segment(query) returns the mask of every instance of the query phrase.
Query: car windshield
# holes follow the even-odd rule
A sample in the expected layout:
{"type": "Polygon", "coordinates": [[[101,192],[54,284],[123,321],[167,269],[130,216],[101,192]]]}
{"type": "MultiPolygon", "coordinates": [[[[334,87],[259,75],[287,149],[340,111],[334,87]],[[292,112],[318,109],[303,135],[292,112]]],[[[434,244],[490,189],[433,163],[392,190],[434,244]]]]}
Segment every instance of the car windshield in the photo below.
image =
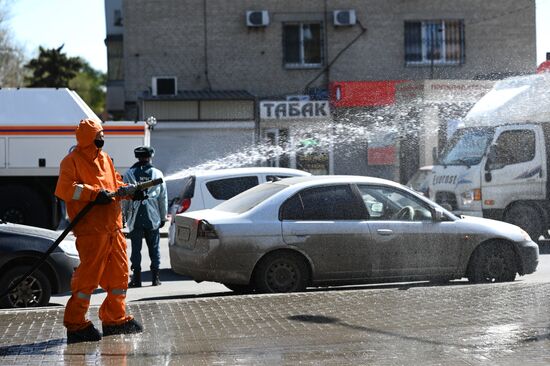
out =
{"type": "Polygon", "coordinates": [[[440,157],[439,164],[444,165],[466,165],[470,166],[478,164],[481,160],[494,133],[494,129],[490,128],[465,128],[456,132],[445,148],[440,157]]]}
{"type": "Polygon", "coordinates": [[[216,210],[237,213],[243,213],[251,209],[275,194],[288,187],[285,185],[274,183],[265,183],[248,190],[222,203],[214,208],[216,210]]]}

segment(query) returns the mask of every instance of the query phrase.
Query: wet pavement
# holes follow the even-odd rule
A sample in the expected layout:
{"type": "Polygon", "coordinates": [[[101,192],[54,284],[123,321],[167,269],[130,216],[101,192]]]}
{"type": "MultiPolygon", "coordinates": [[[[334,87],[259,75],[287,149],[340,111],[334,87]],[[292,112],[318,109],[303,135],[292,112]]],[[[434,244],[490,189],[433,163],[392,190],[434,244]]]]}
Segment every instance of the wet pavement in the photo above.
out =
{"type": "MultiPolygon", "coordinates": [[[[269,295],[224,296],[174,300],[133,302],[128,305],[129,311],[144,324],[144,334],[104,337],[100,342],[66,345],[65,332],[62,325],[63,309],[58,307],[33,310],[0,310],[0,365],[17,365],[95,364],[103,365],[297,365],[349,365],[353,364],[400,365],[550,365],[550,283],[525,283],[517,282],[507,284],[431,286],[427,285],[311,291],[297,294],[269,295]]],[[[98,307],[93,306],[89,313],[96,326],[100,326],[97,317],[98,307]]]]}

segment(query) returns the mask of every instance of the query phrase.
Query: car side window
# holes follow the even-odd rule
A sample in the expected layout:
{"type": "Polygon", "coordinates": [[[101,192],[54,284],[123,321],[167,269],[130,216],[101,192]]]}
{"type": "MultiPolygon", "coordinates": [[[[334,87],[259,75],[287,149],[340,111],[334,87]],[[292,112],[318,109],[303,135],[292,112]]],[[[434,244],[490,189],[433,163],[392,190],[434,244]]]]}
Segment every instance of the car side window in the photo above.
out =
{"type": "Polygon", "coordinates": [[[296,194],[284,203],[281,209],[281,218],[285,220],[359,220],[364,219],[366,215],[363,206],[354,193],[349,185],[332,186],[318,187],[305,189],[296,194]]]}
{"type": "Polygon", "coordinates": [[[206,186],[209,192],[215,199],[220,200],[227,200],[259,184],[259,180],[257,176],[247,176],[243,177],[227,178],[211,181],[206,183],[206,186]]]}
{"type": "Polygon", "coordinates": [[[432,221],[432,216],[431,212],[425,203],[419,199],[408,193],[392,187],[363,185],[358,185],[359,190],[367,208],[371,220],[408,221],[432,221]]]}

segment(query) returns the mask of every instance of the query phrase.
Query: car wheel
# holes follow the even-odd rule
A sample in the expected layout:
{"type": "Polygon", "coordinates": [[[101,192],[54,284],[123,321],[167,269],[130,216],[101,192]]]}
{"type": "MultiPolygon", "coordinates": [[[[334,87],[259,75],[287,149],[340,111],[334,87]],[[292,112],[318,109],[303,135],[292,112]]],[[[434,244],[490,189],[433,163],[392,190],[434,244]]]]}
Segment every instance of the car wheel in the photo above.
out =
{"type": "MultiPolygon", "coordinates": [[[[30,307],[43,306],[48,304],[51,296],[51,285],[48,279],[40,269],[37,269],[13,290],[0,300],[0,306],[11,308],[30,307]]],[[[30,270],[30,266],[23,266],[14,268],[6,272],[0,279],[0,292],[4,292],[30,270]]]]}
{"type": "Polygon", "coordinates": [[[515,204],[506,211],[504,215],[504,221],[519,226],[528,233],[533,241],[538,241],[539,237],[544,234],[544,226],[541,214],[537,208],[531,205],[525,204],[515,204]]]}
{"type": "Polygon", "coordinates": [[[468,272],[468,278],[470,282],[476,283],[505,282],[514,281],[516,276],[517,269],[515,259],[515,254],[510,246],[505,244],[491,244],[479,246],[472,256],[468,272]]]}
{"type": "Polygon", "coordinates": [[[238,294],[246,294],[251,293],[254,291],[254,287],[252,285],[232,284],[227,283],[223,283],[223,285],[232,291],[238,294]]]}
{"type": "Polygon", "coordinates": [[[288,252],[284,253],[281,252],[266,256],[259,264],[255,273],[255,282],[256,288],[259,292],[270,293],[280,293],[302,291],[306,288],[309,282],[309,273],[306,262],[297,255],[288,252]]]}

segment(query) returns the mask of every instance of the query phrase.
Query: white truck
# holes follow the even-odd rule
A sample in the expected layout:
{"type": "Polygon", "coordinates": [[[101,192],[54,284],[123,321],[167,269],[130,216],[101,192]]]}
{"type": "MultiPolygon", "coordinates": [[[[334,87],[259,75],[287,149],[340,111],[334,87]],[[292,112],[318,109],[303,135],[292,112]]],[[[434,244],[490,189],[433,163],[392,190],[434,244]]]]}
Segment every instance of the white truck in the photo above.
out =
{"type": "MultiPolygon", "coordinates": [[[[11,222],[56,229],[65,216],[62,203],[54,197],[54,193],[59,171],[60,162],[76,144],[75,130],[80,120],[86,118],[98,118],[77,93],[68,89],[42,88],[23,88],[19,89],[0,89],[0,219],[11,222]]],[[[105,149],[113,159],[116,168],[121,174],[136,161],[132,151],[137,146],[149,144],[149,129],[144,122],[107,122],[103,124],[106,140],[105,149]]]]}
{"type": "Polygon", "coordinates": [[[430,199],[451,208],[457,214],[487,217],[512,223],[522,227],[536,241],[542,235],[547,235],[550,217],[550,73],[504,79],[496,83],[493,88],[475,104],[464,119],[462,124],[447,143],[434,165],[429,190],[430,199]]]}

